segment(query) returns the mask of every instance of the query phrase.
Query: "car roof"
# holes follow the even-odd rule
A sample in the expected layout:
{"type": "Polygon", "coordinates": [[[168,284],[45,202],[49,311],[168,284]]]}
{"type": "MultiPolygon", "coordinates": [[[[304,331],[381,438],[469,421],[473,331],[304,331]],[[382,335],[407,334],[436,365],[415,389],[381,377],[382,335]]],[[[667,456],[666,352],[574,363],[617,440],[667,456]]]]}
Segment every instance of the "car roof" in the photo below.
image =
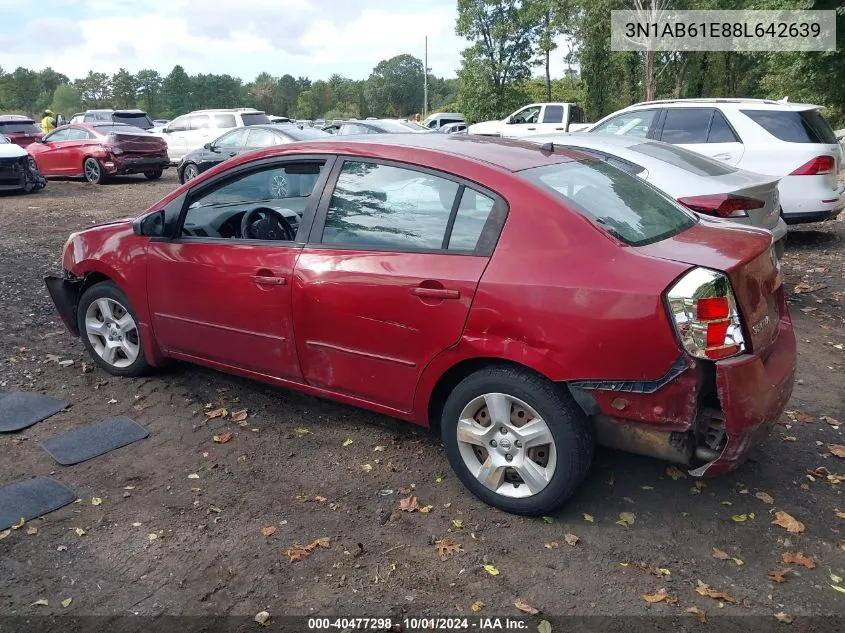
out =
{"type": "Polygon", "coordinates": [[[377,156],[386,160],[403,160],[418,165],[431,166],[432,154],[447,157],[457,156],[465,160],[495,166],[508,171],[515,172],[535,167],[581,159],[582,155],[574,151],[549,153],[544,151],[536,144],[508,139],[465,135],[425,134],[380,134],[367,136],[330,137],[293,143],[261,150],[260,157],[267,157],[295,153],[357,154],[363,157],[377,156]],[[403,150],[421,150],[417,153],[403,150]],[[423,158],[423,152],[430,155],[423,158]]]}
{"type": "Polygon", "coordinates": [[[22,115],[0,115],[0,122],[3,122],[34,123],[34,120],[26,116],[22,115]]]}
{"type": "Polygon", "coordinates": [[[647,101],[634,104],[624,110],[631,110],[656,106],[687,107],[700,107],[704,105],[716,105],[727,108],[737,108],[752,106],[756,109],[783,110],[801,111],[811,109],[823,109],[824,106],[802,103],[793,103],[786,101],[779,101],[767,99],[737,98],[692,98],[688,99],[671,99],[647,101]]]}

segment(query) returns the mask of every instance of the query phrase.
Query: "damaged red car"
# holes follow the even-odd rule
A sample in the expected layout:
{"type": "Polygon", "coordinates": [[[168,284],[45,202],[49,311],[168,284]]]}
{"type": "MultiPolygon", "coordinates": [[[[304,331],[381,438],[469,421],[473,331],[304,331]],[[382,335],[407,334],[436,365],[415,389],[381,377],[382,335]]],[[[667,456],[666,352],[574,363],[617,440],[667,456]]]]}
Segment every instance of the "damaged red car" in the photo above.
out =
{"type": "Polygon", "coordinates": [[[588,473],[596,442],[688,465],[696,475],[718,474],[738,466],[778,419],[791,394],[796,360],[795,340],[770,232],[694,215],[643,181],[598,160],[573,151],[509,141],[445,135],[386,135],[372,138],[306,142],[276,147],[232,159],[192,180],[137,217],[90,228],[70,236],[63,254],[64,275],[47,278],[47,286],[64,321],[102,368],[117,376],[137,376],[174,358],[329,398],[440,430],[447,459],[465,486],[486,502],[512,513],[544,515],[563,503],[588,473]]]}
{"type": "Polygon", "coordinates": [[[142,129],[129,125],[110,122],[96,122],[62,126],[26,147],[43,176],[84,177],[89,183],[102,184],[111,176],[143,173],[149,181],[159,179],[169,164],[166,142],[142,129]]]}

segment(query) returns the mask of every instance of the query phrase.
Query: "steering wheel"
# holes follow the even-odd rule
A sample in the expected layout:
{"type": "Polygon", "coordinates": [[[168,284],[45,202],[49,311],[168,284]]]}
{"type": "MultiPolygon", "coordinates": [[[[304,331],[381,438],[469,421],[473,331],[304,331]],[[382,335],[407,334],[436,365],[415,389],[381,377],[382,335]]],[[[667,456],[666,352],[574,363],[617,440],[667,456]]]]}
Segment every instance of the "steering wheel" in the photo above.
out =
{"type": "Polygon", "coordinates": [[[295,241],[296,234],[288,220],[277,210],[267,207],[258,207],[245,212],[241,224],[241,237],[245,239],[295,241]]]}

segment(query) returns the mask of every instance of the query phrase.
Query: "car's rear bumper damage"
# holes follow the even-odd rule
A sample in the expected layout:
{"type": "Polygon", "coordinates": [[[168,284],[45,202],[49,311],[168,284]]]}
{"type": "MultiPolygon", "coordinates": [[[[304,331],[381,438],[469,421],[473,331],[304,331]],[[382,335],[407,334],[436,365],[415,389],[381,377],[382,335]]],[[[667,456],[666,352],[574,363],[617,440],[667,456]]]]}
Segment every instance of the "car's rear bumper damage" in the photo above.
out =
{"type": "Polygon", "coordinates": [[[170,162],[166,154],[152,157],[146,156],[141,157],[135,156],[110,156],[102,160],[102,164],[105,171],[111,175],[131,174],[160,171],[170,167],[170,162]]]}
{"type": "Polygon", "coordinates": [[[609,447],[658,458],[692,467],[691,474],[698,476],[720,474],[736,468],[745,461],[751,449],[765,439],[787,405],[794,383],[796,346],[792,323],[788,317],[780,320],[774,341],[762,357],[754,354],[746,354],[715,362],[702,361],[683,355],[662,379],[651,381],[583,381],[568,384],[578,402],[594,420],[598,442],[609,447]]]}

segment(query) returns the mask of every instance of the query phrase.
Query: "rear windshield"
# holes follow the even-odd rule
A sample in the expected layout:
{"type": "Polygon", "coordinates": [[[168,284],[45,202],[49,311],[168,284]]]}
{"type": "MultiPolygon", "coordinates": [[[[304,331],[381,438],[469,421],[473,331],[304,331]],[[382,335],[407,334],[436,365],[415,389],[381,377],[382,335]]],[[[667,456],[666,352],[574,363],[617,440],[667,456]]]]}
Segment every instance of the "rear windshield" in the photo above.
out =
{"type": "Polygon", "coordinates": [[[271,123],[270,119],[269,119],[265,113],[242,113],[241,116],[244,126],[258,125],[262,125],[271,123]]]}
{"type": "Polygon", "coordinates": [[[736,172],[737,168],[732,167],[718,161],[689,150],[670,144],[646,142],[630,146],[630,150],[662,161],[699,176],[709,177],[714,176],[721,176],[736,172]]]}
{"type": "Polygon", "coordinates": [[[139,113],[135,114],[131,113],[114,113],[112,117],[113,121],[117,123],[123,123],[134,126],[146,130],[154,127],[154,124],[147,114],[143,113],[139,113]]]}
{"type": "Polygon", "coordinates": [[[793,111],[785,110],[742,110],[742,112],[775,137],[785,142],[832,144],[837,143],[833,130],[818,110],[793,111]]]}
{"type": "Polygon", "coordinates": [[[95,124],[94,126],[100,133],[105,134],[136,135],[142,135],[147,136],[148,132],[144,129],[133,125],[119,124],[95,124]]]}
{"type": "Polygon", "coordinates": [[[584,160],[538,167],[518,172],[525,178],[554,192],[569,206],[597,222],[608,232],[625,243],[635,246],[656,242],[679,233],[694,225],[694,218],[657,190],[636,177],[600,161],[584,160]]]}
{"type": "Polygon", "coordinates": [[[0,133],[5,134],[17,133],[36,134],[40,133],[38,129],[33,122],[0,121],[0,133]]]}

